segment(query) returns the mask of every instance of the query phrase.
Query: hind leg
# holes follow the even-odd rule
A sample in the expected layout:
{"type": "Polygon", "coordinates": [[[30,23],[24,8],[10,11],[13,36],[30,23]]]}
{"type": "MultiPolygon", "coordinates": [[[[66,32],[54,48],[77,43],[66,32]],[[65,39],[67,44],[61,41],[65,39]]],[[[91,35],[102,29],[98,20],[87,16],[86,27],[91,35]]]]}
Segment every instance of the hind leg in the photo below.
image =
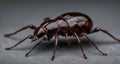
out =
{"type": "Polygon", "coordinates": [[[115,40],[120,42],[120,39],[117,38],[104,29],[98,27],[94,29],[93,29],[91,33],[93,33],[101,31],[105,33],[111,37],[115,40]]]}
{"type": "Polygon", "coordinates": [[[87,35],[86,33],[81,34],[86,37],[90,43],[91,44],[103,55],[107,55],[107,53],[102,52],[96,45],[87,35]]]}

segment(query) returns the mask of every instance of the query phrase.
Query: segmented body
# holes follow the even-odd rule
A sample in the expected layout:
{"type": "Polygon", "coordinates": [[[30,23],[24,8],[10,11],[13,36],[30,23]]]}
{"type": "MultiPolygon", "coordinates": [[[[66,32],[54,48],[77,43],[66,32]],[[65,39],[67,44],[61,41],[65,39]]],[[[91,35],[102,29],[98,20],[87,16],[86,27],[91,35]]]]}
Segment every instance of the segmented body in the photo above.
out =
{"type": "Polygon", "coordinates": [[[90,32],[92,28],[92,24],[93,26],[92,20],[86,15],[82,13],[72,12],[74,13],[66,13],[59,16],[53,20],[51,20],[47,22],[44,22],[40,25],[42,26],[38,27],[41,29],[37,30],[37,34],[39,38],[40,37],[44,35],[46,32],[49,39],[50,39],[59,28],[60,30],[59,31],[59,35],[60,35],[64,36],[65,34],[63,33],[68,33],[69,36],[73,35],[72,32],[76,32],[76,33],[80,34],[84,32],[85,33],[90,33],[90,32]],[[40,28],[40,27],[44,27],[42,28],[40,28]]]}

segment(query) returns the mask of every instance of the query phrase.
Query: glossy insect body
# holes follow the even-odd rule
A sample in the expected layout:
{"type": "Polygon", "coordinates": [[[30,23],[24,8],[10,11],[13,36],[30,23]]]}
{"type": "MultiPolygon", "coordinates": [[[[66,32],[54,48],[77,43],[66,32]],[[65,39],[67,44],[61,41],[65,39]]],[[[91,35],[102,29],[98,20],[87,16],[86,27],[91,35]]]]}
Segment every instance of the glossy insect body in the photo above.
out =
{"type": "Polygon", "coordinates": [[[42,41],[47,40],[49,41],[54,35],[55,37],[55,51],[54,49],[53,54],[51,60],[54,60],[55,56],[55,54],[58,44],[59,35],[64,36],[65,36],[68,43],[68,46],[70,46],[70,42],[68,38],[68,36],[75,36],[76,40],[77,40],[78,44],[80,47],[82,53],[85,59],[87,59],[87,58],[86,54],[85,54],[81,44],[81,42],[79,38],[80,37],[85,36],[89,41],[101,54],[106,55],[108,54],[104,53],[101,51],[99,49],[94,43],[87,35],[93,33],[100,31],[101,31],[107,34],[113,38],[114,39],[120,42],[120,40],[116,38],[107,31],[98,27],[93,29],[92,31],[92,28],[93,24],[91,19],[90,18],[90,17],[85,14],[77,12],[69,12],[71,13],[66,13],[61,15],[54,19],[46,18],[45,18],[43,23],[38,27],[37,27],[33,25],[29,25],[22,28],[12,33],[6,34],[4,35],[7,37],[8,37],[17,33],[25,29],[29,28],[33,30],[34,30],[34,34],[33,35],[29,35],[19,42],[13,46],[5,49],[8,50],[9,50],[15,47],[24,41],[29,38],[30,39],[32,39],[32,42],[37,40],[38,39],[42,38],[40,42],[35,45],[26,55],[27,57],[29,53],[39,45],[42,41]],[[44,36],[46,35],[47,37],[44,36]]]}
{"type": "Polygon", "coordinates": [[[79,35],[83,33],[85,33],[89,34],[92,28],[93,23],[92,22],[90,18],[86,15],[82,13],[72,12],[74,13],[67,13],[59,16],[53,20],[50,20],[50,19],[41,24],[37,31],[36,30],[34,34],[39,36],[38,37],[39,39],[40,36],[38,35],[42,35],[42,37],[44,33],[45,35],[47,31],[48,33],[47,32],[48,37],[51,37],[49,38],[47,39],[49,39],[54,35],[56,31],[56,30],[60,29],[59,32],[58,36],[59,35],[65,36],[65,33],[69,34],[67,35],[69,36],[73,35],[73,32],[78,33],[79,33],[79,35]]]}

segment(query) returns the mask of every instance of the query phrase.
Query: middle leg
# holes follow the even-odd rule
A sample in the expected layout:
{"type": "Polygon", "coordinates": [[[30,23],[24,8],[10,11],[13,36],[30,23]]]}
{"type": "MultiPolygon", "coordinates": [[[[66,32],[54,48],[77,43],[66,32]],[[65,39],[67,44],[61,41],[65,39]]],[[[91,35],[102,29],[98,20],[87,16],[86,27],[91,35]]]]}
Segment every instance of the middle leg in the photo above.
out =
{"type": "MultiPolygon", "coordinates": [[[[28,57],[28,56],[35,48],[39,46],[42,41],[44,41],[45,37],[43,37],[43,39],[34,46],[30,51],[26,53],[26,57],[28,57]]],[[[47,38],[46,37],[46,39],[47,39],[47,38]]]]}
{"type": "Polygon", "coordinates": [[[68,33],[65,33],[66,41],[67,39],[68,47],[70,47],[71,46],[70,41],[68,38],[68,33]]]}
{"type": "Polygon", "coordinates": [[[82,53],[85,59],[87,59],[87,57],[85,53],[84,52],[83,48],[81,44],[81,42],[79,38],[77,33],[74,33],[75,36],[77,40],[80,47],[82,53]]]}

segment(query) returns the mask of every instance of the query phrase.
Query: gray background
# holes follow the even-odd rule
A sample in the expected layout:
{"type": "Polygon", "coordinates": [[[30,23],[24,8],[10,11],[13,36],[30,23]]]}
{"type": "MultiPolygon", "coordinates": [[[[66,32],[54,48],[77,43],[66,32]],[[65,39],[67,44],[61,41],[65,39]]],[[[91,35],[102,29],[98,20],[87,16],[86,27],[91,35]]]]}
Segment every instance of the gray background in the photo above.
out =
{"type": "Polygon", "coordinates": [[[7,47],[9,47],[13,45],[29,34],[32,34],[33,31],[29,29],[25,30],[26,31],[21,32],[10,38],[7,38],[3,37],[3,34],[7,33],[12,32],[20,28],[29,24],[33,24],[37,26],[40,26],[38,25],[44,21],[42,20],[46,17],[49,17],[54,18],[59,15],[66,12],[82,12],[88,14],[92,19],[94,23],[94,27],[98,26],[106,29],[115,36],[120,39],[120,31],[119,26],[120,28],[120,23],[119,18],[120,20],[120,13],[119,15],[120,9],[120,0],[58,0],[60,1],[56,0],[24,0],[0,0],[0,64],[97,64],[120,64],[120,44],[116,41],[111,38],[105,34],[101,32],[89,35],[89,36],[96,44],[102,51],[108,53],[108,56],[102,56],[93,46],[89,45],[89,42],[85,39],[87,38],[82,38],[81,40],[83,44],[84,50],[89,59],[86,60],[84,59],[77,44],[75,44],[75,38],[70,38],[71,40],[72,47],[70,48],[67,47],[66,41],[64,37],[59,40],[59,47],[57,51],[55,60],[53,61],[50,60],[52,53],[54,49],[54,37],[51,42],[46,42],[42,43],[39,47],[32,52],[29,57],[26,58],[24,55],[25,55],[25,53],[29,51],[37,42],[32,43],[31,44],[29,39],[15,48],[9,51],[3,50],[7,47]]]}

